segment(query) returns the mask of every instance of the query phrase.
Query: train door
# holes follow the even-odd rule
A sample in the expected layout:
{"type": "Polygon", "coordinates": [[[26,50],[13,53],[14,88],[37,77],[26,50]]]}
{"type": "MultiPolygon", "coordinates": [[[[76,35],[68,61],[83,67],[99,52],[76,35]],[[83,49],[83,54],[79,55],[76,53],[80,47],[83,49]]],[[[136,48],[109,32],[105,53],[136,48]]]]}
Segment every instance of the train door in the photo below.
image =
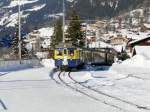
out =
{"type": "Polygon", "coordinates": [[[68,60],[67,55],[68,55],[66,47],[64,50],[64,54],[63,63],[64,66],[68,65],[68,60]]]}
{"type": "Polygon", "coordinates": [[[71,60],[75,58],[75,54],[74,49],[69,49],[68,52],[69,59],[71,60]]]}

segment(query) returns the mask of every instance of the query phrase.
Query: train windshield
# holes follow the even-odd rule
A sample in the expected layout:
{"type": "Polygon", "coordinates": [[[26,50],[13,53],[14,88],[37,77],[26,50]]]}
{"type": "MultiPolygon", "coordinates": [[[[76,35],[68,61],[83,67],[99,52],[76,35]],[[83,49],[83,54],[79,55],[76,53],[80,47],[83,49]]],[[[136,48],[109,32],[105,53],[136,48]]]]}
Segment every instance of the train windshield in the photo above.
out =
{"type": "Polygon", "coordinates": [[[74,56],[74,50],[69,50],[69,54],[70,56],[74,56]]]}
{"type": "Polygon", "coordinates": [[[57,55],[58,56],[62,56],[63,54],[62,50],[58,50],[57,55]]]}
{"type": "Polygon", "coordinates": [[[65,48],[64,50],[64,55],[68,54],[67,53],[67,50],[65,48]]]}

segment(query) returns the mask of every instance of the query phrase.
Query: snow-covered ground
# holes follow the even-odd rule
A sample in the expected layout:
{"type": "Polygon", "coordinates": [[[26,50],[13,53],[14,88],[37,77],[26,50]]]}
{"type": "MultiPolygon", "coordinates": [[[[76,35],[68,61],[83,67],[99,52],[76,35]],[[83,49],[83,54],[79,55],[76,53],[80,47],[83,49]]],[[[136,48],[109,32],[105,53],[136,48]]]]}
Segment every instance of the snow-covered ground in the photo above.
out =
{"type": "Polygon", "coordinates": [[[68,72],[62,73],[59,78],[59,72],[53,72],[54,64],[53,60],[46,59],[41,62],[44,67],[31,68],[17,71],[4,72],[0,71],[0,112],[60,112],[58,111],[65,112],[125,112],[150,112],[150,88],[149,90],[150,84],[150,69],[143,67],[136,67],[134,66],[130,67],[126,65],[122,64],[115,64],[111,67],[94,67],[88,66],[85,70],[73,72],[70,73],[71,79],[69,76],[68,72]]]}

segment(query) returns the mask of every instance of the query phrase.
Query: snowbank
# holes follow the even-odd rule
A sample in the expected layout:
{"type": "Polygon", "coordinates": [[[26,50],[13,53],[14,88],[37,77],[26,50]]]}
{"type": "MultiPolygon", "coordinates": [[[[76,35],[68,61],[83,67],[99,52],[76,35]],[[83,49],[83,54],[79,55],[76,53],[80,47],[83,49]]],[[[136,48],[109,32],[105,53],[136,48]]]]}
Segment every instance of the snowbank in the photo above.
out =
{"type": "Polygon", "coordinates": [[[5,66],[5,68],[0,68],[0,76],[2,73],[2,77],[0,77],[0,81],[11,81],[20,80],[18,81],[27,80],[42,80],[49,79],[49,75],[54,73],[53,69],[54,70],[53,68],[55,67],[54,60],[50,59],[43,59],[40,64],[40,63],[39,61],[39,65],[42,65],[45,67],[37,66],[39,67],[34,67],[35,64],[32,61],[32,64],[30,59],[30,63],[25,63],[20,65],[19,63],[15,62],[10,66],[5,66]]]}
{"type": "Polygon", "coordinates": [[[34,81],[39,80],[45,80],[50,79],[49,75],[50,75],[52,71],[51,69],[47,69],[47,68],[42,67],[40,68],[25,69],[23,70],[17,71],[13,71],[6,73],[1,78],[0,76],[0,81],[4,81],[2,82],[9,81],[13,82],[17,81],[21,81],[19,82],[24,81],[36,80],[34,81]]]}
{"type": "Polygon", "coordinates": [[[141,55],[144,56],[148,61],[150,58],[150,51],[149,53],[150,49],[150,46],[135,46],[135,48],[134,48],[136,52],[137,55],[141,55]]]}
{"type": "Polygon", "coordinates": [[[40,66],[40,64],[39,60],[33,59],[29,59],[31,60],[22,60],[20,65],[20,61],[19,60],[15,60],[3,61],[5,60],[0,61],[0,72],[2,72],[15,71],[23,69],[32,68],[36,66],[40,66]]]}
{"type": "Polygon", "coordinates": [[[140,55],[135,55],[135,56],[122,62],[121,64],[116,64],[116,63],[112,66],[117,66],[117,65],[121,66],[132,67],[139,67],[146,68],[150,68],[150,60],[145,57],[146,56],[140,55]]]}
{"type": "Polygon", "coordinates": [[[42,65],[47,68],[51,68],[51,69],[55,68],[55,63],[53,59],[43,59],[41,62],[42,65]]]}

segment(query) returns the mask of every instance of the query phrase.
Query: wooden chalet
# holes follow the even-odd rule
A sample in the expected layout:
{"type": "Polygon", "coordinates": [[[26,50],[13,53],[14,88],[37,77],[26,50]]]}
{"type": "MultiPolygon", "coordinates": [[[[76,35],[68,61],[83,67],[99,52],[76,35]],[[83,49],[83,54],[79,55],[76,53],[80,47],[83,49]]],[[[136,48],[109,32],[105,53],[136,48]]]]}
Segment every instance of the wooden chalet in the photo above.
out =
{"type": "Polygon", "coordinates": [[[110,44],[113,45],[126,45],[128,43],[129,39],[126,37],[121,36],[123,35],[119,35],[115,37],[114,36],[110,38],[110,44]]]}
{"type": "MultiPolygon", "coordinates": [[[[145,49],[150,48],[150,41],[150,37],[145,37],[147,38],[140,39],[135,41],[131,41],[128,45],[129,48],[131,53],[133,54],[131,55],[136,55],[138,51],[136,50],[140,49],[144,49],[143,48],[145,49]]],[[[147,51],[148,53],[150,49],[147,51]]],[[[141,50],[141,51],[142,51],[143,50],[141,50]]]]}
{"type": "Polygon", "coordinates": [[[133,41],[132,40],[129,44],[129,47],[134,48],[136,46],[150,46],[150,37],[146,37],[146,38],[141,39],[133,41]]]}

